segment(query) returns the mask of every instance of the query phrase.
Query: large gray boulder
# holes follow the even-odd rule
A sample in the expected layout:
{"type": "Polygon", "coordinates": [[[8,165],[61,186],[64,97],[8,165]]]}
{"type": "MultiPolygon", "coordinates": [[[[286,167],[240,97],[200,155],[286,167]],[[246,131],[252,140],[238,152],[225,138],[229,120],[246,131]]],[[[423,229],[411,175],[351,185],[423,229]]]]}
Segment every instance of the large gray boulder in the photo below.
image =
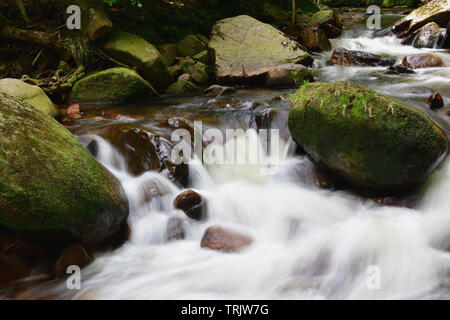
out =
{"type": "Polygon", "coordinates": [[[280,31],[270,25],[261,22],[249,16],[242,15],[236,17],[224,19],[217,22],[213,27],[211,40],[209,44],[210,48],[214,50],[215,54],[216,70],[216,81],[224,83],[244,83],[257,80],[264,80],[265,76],[270,69],[277,66],[287,64],[303,64],[307,65],[311,63],[312,59],[309,54],[302,50],[298,43],[290,39],[280,31]]]}

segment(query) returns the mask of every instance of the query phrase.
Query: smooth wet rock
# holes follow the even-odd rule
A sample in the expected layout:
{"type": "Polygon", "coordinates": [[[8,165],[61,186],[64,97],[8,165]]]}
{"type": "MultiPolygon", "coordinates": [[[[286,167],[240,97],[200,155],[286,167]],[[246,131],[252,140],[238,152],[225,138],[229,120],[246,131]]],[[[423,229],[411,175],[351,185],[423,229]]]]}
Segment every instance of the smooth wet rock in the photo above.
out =
{"type": "Polygon", "coordinates": [[[432,110],[436,110],[441,108],[444,107],[444,101],[442,96],[438,93],[435,93],[431,95],[428,100],[428,105],[432,110]]]}
{"type": "Polygon", "coordinates": [[[0,289],[4,288],[18,280],[26,277],[29,273],[28,267],[26,265],[21,259],[15,256],[12,256],[0,253],[0,289]]]}
{"type": "Polygon", "coordinates": [[[331,44],[327,37],[326,33],[322,29],[315,27],[311,27],[303,30],[302,31],[299,36],[301,40],[302,45],[304,46],[309,50],[318,52],[331,50],[331,44]]]}
{"type": "Polygon", "coordinates": [[[130,69],[119,67],[121,68],[113,68],[95,73],[82,79],[75,84],[70,95],[70,100],[74,102],[83,103],[123,103],[132,102],[137,100],[148,99],[158,95],[154,88],[135,71],[130,69]]]}
{"type": "Polygon", "coordinates": [[[184,229],[183,220],[179,218],[170,218],[167,223],[167,231],[166,229],[167,235],[167,240],[170,241],[179,240],[183,240],[185,237],[185,233],[184,229]]]}
{"type": "Polygon", "coordinates": [[[358,85],[344,82],[334,83],[312,83],[301,88],[292,98],[292,105],[289,117],[289,128],[293,138],[317,164],[356,186],[380,192],[407,190],[420,186],[442,160],[447,151],[447,137],[424,113],[411,106],[358,85]]]}
{"type": "Polygon", "coordinates": [[[0,79],[0,92],[12,95],[23,99],[34,107],[43,112],[53,117],[57,117],[59,115],[59,111],[57,107],[50,99],[45,93],[42,89],[37,86],[31,85],[17,79],[8,78],[0,79]]]}
{"type": "Polygon", "coordinates": [[[98,44],[101,49],[114,59],[128,66],[136,68],[143,77],[157,90],[162,90],[168,87],[173,81],[172,77],[169,72],[164,59],[156,48],[150,43],[136,35],[119,31],[113,31],[101,39],[98,44]]]}
{"type": "Polygon", "coordinates": [[[212,32],[212,37],[209,46],[215,51],[216,75],[216,80],[220,83],[248,83],[264,81],[265,76],[270,69],[276,66],[292,63],[308,65],[312,63],[312,59],[309,54],[303,51],[298,43],[290,39],[280,31],[249,16],[243,15],[235,17],[224,19],[217,22],[214,26],[212,32]]]}
{"type": "Polygon", "coordinates": [[[184,164],[177,165],[172,162],[171,153],[174,147],[172,143],[156,134],[149,129],[131,123],[129,124],[116,124],[100,129],[96,133],[112,144],[123,156],[128,167],[128,171],[137,177],[147,171],[156,171],[164,173],[171,179],[173,179],[183,185],[187,182],[189,171],[188,166],[184,164]]]}
{"type": "Polygon", "coordinates": [[[353,50],[349,50],[341,48],[339,49],[334,49],[330,62],[332,65],[349,66],[390,66],[394,65],[395,61],[394,59],[384,57],[364,52],[353,50]]]}
{"type": "Polygon", "coordinates": [[[412,69],[424,68],[428,68],[439,67],[443,66],[443,62],[441,58],[437,56],[431,55],[424,55],[420,56],[407,56],[403,58],[402,63],[405,66],[412,69]]]}
{"type": "Polygon", "coordinates": [[[90,41],[94,42],[101,38],[110,32],[111,32],[113,25],[111,21],[107,15],[102,11],[98,9],[94,8],[89,8],[89,23],[87,29],[87,34],[90,41]]]}
{"type": "Polygon", "coordinates": [[[205,43],[200,39],[196,36],[191,34],[192,35],[188,35],[177,43],[177,49],[180,56],[185,57],[193,57],[197,54],[203,51],[207,50],[207,44],[205,43]]]}
{"type": "Polygon", "coordinates": [[[190,81],[182,80],[178,80],[178,81],[174,83],[167,88],[166,93],[177,96],[190,96],[199,94],[201,90],[198,86],[190,81]]]}
{"type": "Polygon", "coordinates": [[[423,26],[431,22],[435,22],[441,27],[445,27],[450,20],[450,1],[446,0],[432,0],[425,5],[411,12],[410,14],[396,22],[393,28],[394,33],[396,33],[398,37],[404,37],[408,35],[417,30],[423,26]]]}
{"type": "Polygon", "coordinates": [[[299,86],[305,81],[313,82],[314,78],[310,69],[302,65],[296,64],[287,64],[272,68],[268,71],[266,78],[266,85],[273,87],[281,87],[290,88],[294,87],[299,86]]]}
{"type": "Polygon", "coordinates": [[[193,138],[194,134],[194,130],[193,126],[194,126],[193,122],[181,117],[173,117],[166,120],[159,122],[159,126],[161,127],[170,129],[172,131],[179,129],[184,129],[188,131],[193,138]]]}
{"type": "Polygon", "coordinates": [[[407,66],[399,65],[395,65],[388,68],[386,73],[389,74],[411,74],[415,73],[415,71],[406,67],[407,66]]]}
{"type": "Polygon", "coordinates": [[[210,97],[216,97],[224,95],[231,94],[236,92],[236,88],[232,87],[216,85],[217,84],[213,85],[212,85],[204,90],[203,93],[203,95],[210,97]]]}
{"type": "Polygon", "coordinates": [[[208,228],[205,232],[201,241],[201,248],[207,248],[213,250],[229,252],[235,252],[251,244],[252,240],[250,237],[218,226],[213,226],[208,228]]]}
{"type": "Polygon", "coordinates": [[[104,242],[115,236],[128,215],[128,201],[119,181],[92,157],[68,130],[49,116],[37,110],[23,100],[0,92],[0,157],[0,225],[14,232],[29,234],[36,238],[62,242],[75,239],[81,243],[93,245],[104,242]]]}
{"type": "Polygon", "coordinates": [[[436,23],[432,22],[431,22],[422,27],[415,36],[415,41],[413,42],[413,46],[417,48],[434,48],[437,43],[441,40],[443,36],[440,28],[436,23]]]}
{"type": "Polygon", "coordinates": [[[79,268],[83,268],[93,261],[93,258],[89,254],[83,247],[78,245],[75,245],[70,247],[63,250],[56,261],[54,268],[55,270],[55,277],[58,278],[69,276],[70,274],[67,273],[69,266],[78,266],[79,268]]]}
{"type": "Polygon", "coordinates": [[[175,208],[183,211],[186,215],[192,219],[200,221],[205,217],[206,213],[206,206],[205,202],[200,194],[192,190],[186,190],[178,195],[174,201],[173,204],[175,208]]]}

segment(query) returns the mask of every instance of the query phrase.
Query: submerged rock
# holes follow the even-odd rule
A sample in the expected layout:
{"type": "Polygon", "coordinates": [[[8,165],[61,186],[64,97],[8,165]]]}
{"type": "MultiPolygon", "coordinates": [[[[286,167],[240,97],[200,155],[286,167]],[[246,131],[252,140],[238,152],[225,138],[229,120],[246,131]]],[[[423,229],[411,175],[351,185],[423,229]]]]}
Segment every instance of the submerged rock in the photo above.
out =
{"type": "Polygon", "coordinates": [[[431,55],[425,55],[421,56],[407,56],[403,58],[402,63],[405,66],[412,69],[424,68],[428,68],[439,67],[443,66],[443,63],[442,59],[437,56],[431,55]]]}
{"type": "Polygon", "coordinates": [[[301,48],[298,43],[290,39],[280,31],[249,16],[243,15],[218,21],[214,26],[212,32],[212,37],[209,46],[215,51],[216,73],[216,81],[223,83],[247,83],[255,81],[264,81],[265,76],[270,68],[285,64],[304,64],[308,65],[312,63],[312,58],[305,52],[301,48]]]}
{"type": "Polygon", "coordinates": [[[151,98],[158,95],[154,88],[135,71],[127,68],[113,68],[95,73],[82,79],[75,84],[72,90],[70,97],[71,101],[82,103],[122,103],[151,98]]]}
{"type": "Polygon", "coordinates": [[[398,191],[420,186],[442,160],[447,151],[447,136],[424,113],[406,104],[361,86],[343,82],[334,83],[313,83],[302,87],[292,98],[292,105],[289,117],[289,128],[293,138],[318,165],[327,169],[354,185],[381,192],[398,191]]]}
{"type": "Polygon", "coordinates": [[[34,107],[43,112],[53,117],[60,115],[58,109],[56,106],[49,98],[42,89],[37,86],[31,85],[17,79],[6,78],[0,80],[0,92],[12,95],[17,97],[23,99],[34,107]]]}
{"type": "Polygon", "coordinates": [[[213,226],[208,228],[205,232],[203,237],[201,241],[201,248],[207,248],[213,250],[223,251],[228,252],[235,252],[244,247],[249,245],[252,241],[252,239],[245,235],[229,230],[217,226],[213,226]]]}
{"type": "Polygon", "coordinates": [[[181,240],[185,238],[185,233],[183,224],[183,220],[179,218],[170,218],[167,223],[167,231],[166,229],[167,235],[167,240],[170,241],[177,240],[181,240]]]}
{"type": "Polygon", "coordinates": [[[0,225],[12,231],[23,233],[44,241],[59,242],[76,240],[85,244],[93,245],[107,241],[115,236],[128,216],[128,201],[119,181],[94,159],[75,138],[71,133],[49,116],[39,111],[21,99],[0,93],[0,167],[0,225]]]}
{"type": "Polygon", "coordinates": [[[150,81],[151,85],[157,90],[166,89],[173,81],[172,77],[169,72],[164,59],[156,48],[145,40],[136,35],[124,32],[114,31],[102,38],[98,44],[102,50],[106,52],[111,57],[127,66],[134,67],[140,72],[146,80],[150,81]]]}
{"type": "Polygon", "coordinates": [[[334,50],[330,62],[332,65],[351,66],[391,66],[395,64],[395,59],[387,58],[369,53],[353,50],[349,50],[340,48],[334,50]]]}
{"type": "Polygon", "coordinates": [[[396,22],[393,28],[393,32],[397,34],[398,37],[404,37],[408,35],[417,30],[423,26],[431,22],[436,22],[440,27],[445,27],[450,19],[450,1],[446,0],[432,0],[423,6],[413,11],[408,15],[400,20],[396,22]]]}
{"type": "Polygon", "coordinates": [[[406,66],[400,65],[397,65],[389,67],[386,73],[389,74],[411,74],[416,73],[411,69],[407,68],[406,66]]]}
{"type": "Polygon", "coordinates": [[[196,192],[192,190],[186,190],[177,196],[173,204],[175,208],[181,210],[186,213],[186,215],[192,219],[197,220],[201,220],[205,217],[206,213],[206,205],[201,195],[196,192]]]}

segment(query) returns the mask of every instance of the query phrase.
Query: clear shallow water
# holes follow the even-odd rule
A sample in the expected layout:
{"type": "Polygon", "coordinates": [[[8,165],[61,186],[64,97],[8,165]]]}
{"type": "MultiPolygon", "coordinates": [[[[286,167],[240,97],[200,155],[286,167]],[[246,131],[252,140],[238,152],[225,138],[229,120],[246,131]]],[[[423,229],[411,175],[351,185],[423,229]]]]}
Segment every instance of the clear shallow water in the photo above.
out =
{"type": "MultiPolygon", "coordinates": [[[[158,173],[148,172],[139,177],[129,175],[122,157],[105,141],[97,137],[100,146],[98,159],[120,179],[130,199],[130,221],[132,232],[130,240],[117,250],[99,255],[93,263],[83,270],[82,290],[76,292],[68,291],[64,283],[46,283],[30,290],[29,297],[48,296],[59,298],[112,299],[340,299],[432,298],[450,299],[450,200],[448,193],[450,186],[450,160],[446,160],[423,187],[421,202],[413,209],[378,205],[373,201],[360,198],[343,191],[328,191],[319,189],[312,174],[313,165],[306,157],[294,155],[292,142],[285,138],[280,145],[281,165],[277,175],[263,176],[259,166],[227,165],[191,165],[191,181],[194,188],[207,200],[209,216],[205,222],[189,221],[182,212],[173,209],[172,201],[182,190],[158,173]],[[253,243],[238,253],[227,254],[199,248],[206,227],[218,225],[252,236],[253,243]],[[167,221],[172,217],[181,217],[185,228],[185,240],[166,242],[167,221]],[[377,266],[380,271],[380,289],[372,290],[367,286],[369,266],[377,266]],[[149,200],[145,193],[149,189],[158,194],[149,200]]],[[[318,80],[331,81],[346,80],[367,85],[373,89],[405,100],[428,112],[444,129],[448,129],[448,119],[426,110],[425,101],[431,91],[438,90],[449,104],[450,92],[450,73],[448,68],[425,69],[412,76],[384,76],[385,68],[347,68],[325,66],[330,52],[316,63],[318,80]]],[[[198,111],[210,98],[167,99],[154,106],[140,107],[130,112],[139,118],[126,120],[164,132],[157,124],[159,120],[177,115],[193,121],[202,118],[209,127],[252,127],[252,114],[245,106],[237,110],[198,111]]],[[[396,38],[372,38],[367,34],[352,31],[333,41],[333,47],[345,47],[394,57],[400,61],[403,55],[421,53],[426,51],[400,45],[396,38]]],[[[291,91],[239,91],[234,97],[251,103],[258,101],[263,108],[270,107],[287,113],[288,104],[273,102],[272,98],[291,91]]],[[[71,128],[82,137],[89,129],[100,125],[98,121],[82,120],[71,128]]],[[[449,55],[433,50],[450,66],[449,55]]]]}

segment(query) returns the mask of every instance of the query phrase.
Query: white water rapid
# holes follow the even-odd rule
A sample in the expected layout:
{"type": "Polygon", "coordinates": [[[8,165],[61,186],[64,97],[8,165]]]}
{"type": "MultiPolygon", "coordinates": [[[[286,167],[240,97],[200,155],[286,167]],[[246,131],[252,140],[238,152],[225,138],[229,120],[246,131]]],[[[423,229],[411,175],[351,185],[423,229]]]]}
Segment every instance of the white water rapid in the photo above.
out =
{"type": "MultiPolygon", "coordinates": [[[[103,139],[96,137],[99,144],[98,160],[120,179],[129,198],[131,211],[129,219],[132,231],[130,240],[116,250],[98,255],[93,263],[82,270],[82,289],[76,292],[67,290],[65,282],[49,283],[36,287],[33,291],[59,298],[78,299],[346,299],[432,298],[450,299],[450,163],[448,159],[438,168],[423,187],[423,195],[419,204],[412,209],[381,205],[343,191],[328,191],[317,188],[311,176],[311,163],[306,157],[287,152],[290,142],[282,143],[282,158],[280,170],[276,175],[261,175],[258,166],[228,165],[190,165],[190,177],[194,188],[208,201],[208,219],[200,222],[190,220],[180,211],[173,209],[172,201],[182,190],[158,173],[148,172],[136,178],[128,174],[123,158],[103,139]],[[223,226],[250,236],[253,240],[251,245],[236,253],[225,253],[199,248],[205,229],[213,225],[223,226]],[[181,217],[185,230],[185,239],[167,242],[166,237],[167,221],[172,217],[181,217]]],[[[389,76],[384,74],[386,68],[350,68],[326,66],[324,62],[332,53],[326,53],[316,64],[319,80],[329,81],[346,80],[366,85],[381,92],[397,97],[424,108],[424,101],[432,91],[440,92],[448,105],[450,97],[450,55],[437,50],[425,50],[400,45],[399,40],[393,37],[372,38],[368,32],[356,33],[349,32],[332,42],[334,48],[341,47],[390,56],[400,61],[404,55],[432,52],[444,60],[446,67],[418,70],[416,74],[404,76],[389,76]]],[[[439,120],[440,124],[448,125],[444,119],[439,120]]]]}

